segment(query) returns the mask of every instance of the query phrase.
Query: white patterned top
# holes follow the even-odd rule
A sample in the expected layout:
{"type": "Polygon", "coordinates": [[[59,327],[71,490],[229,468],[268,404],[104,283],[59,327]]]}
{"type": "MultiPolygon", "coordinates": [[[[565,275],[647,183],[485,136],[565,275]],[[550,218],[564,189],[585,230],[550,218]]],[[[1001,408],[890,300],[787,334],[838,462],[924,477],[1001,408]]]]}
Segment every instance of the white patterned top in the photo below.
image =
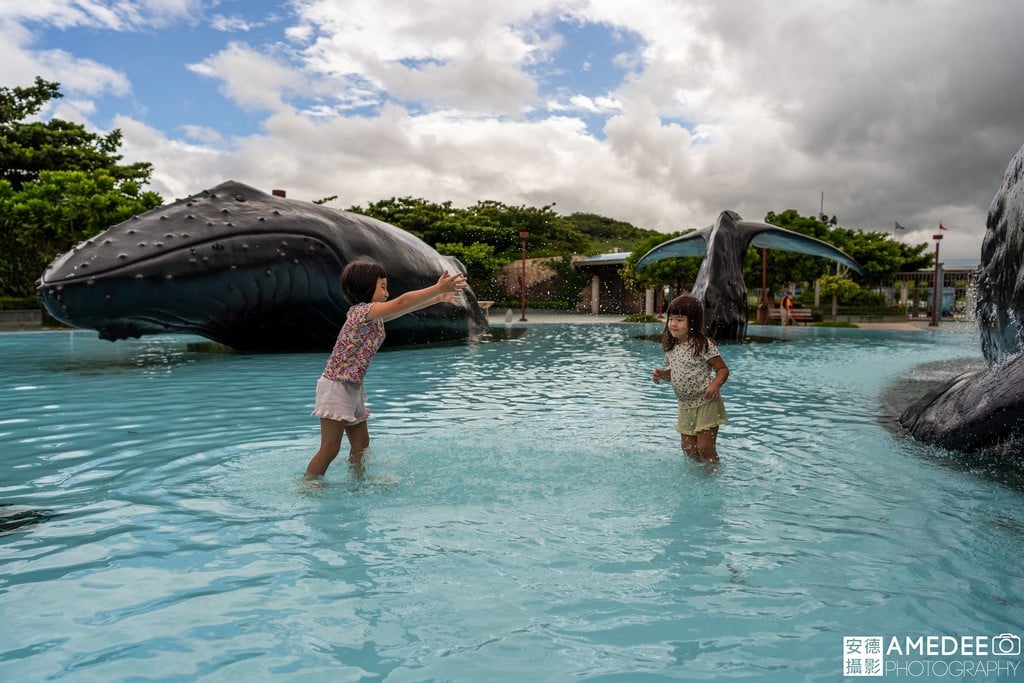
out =
{"type": "Polygon", "coordinates": [[[700,356],[694,356],[691,343],[678,343],[665,356],[665,363],[671,371],[671,381],[677,398],[682,408],[694,408],[705,402],[704,393],[712,378],[712,367],[708,361],[720,354],[714,341],[709,339],[708,349],[700,356]]]}

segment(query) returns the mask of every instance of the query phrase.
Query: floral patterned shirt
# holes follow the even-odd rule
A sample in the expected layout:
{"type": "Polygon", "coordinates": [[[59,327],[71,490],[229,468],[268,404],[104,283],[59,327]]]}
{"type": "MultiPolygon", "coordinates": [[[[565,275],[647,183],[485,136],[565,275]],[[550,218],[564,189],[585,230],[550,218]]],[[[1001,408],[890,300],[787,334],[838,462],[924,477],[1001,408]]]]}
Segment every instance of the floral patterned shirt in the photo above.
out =
{"type": "Polygon", "coordinates": [[[349,307],[346,321],[338,335],[337,340],[322,376],[327,379],[357,384],[362,382],[371,361],[385,338],[384,321],[379,318],[367,322],[366,317],[372,304],[368,303],[359,303],[349,307]]]}
{"type": "Polygon", "coordinates": [[[705,402],[704,393],[712,378],[712,367],[708,361],[720,354],[714,341],[709,339],[708,349],[702,354],[695,356],[691,343],[677,343],[665,356],[665,363],[671,371],[671,381],[680,406],[687,409],[696,407],[705,402]]]}

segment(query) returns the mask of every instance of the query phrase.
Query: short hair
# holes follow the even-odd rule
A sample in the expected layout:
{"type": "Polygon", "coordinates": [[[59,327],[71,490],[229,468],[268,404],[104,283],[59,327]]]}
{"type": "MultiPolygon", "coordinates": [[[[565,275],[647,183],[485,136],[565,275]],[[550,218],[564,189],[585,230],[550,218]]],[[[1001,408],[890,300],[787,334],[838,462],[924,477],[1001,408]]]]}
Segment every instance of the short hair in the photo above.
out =
{"type": "Polygon", "coordinates": [[[374,262],[366,260],[356,260],[348,263],[344,268],[340,277],[342,292],[350,304],[365,303],[372,303],[378,280],[387,277],[386,272],[383,267],[374,262]]]}

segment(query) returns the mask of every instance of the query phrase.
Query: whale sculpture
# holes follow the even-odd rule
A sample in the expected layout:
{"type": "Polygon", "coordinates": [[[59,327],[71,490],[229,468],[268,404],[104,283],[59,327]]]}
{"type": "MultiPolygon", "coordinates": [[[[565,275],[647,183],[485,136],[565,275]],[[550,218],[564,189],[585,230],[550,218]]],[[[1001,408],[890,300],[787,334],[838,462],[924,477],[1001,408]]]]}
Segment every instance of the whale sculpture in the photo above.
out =
{"type": "MultiPolygon", "coordinates": [[[[241,183],[231,181],[129,219],[80,244],[51,263],[37,283],[37,292],[51,316],[71,326],[97,330],[101,338],[113,340],[163,333],[194,333],[244,352],[330,350],[350,306],[341,293],[339,275],[347,262],[365,257],[385,266],[392,296],[433,284],[444,270],[466,272],[458,259],[444,256],[408,232],[369,217],[264,193],[241,183]]],[[[465,340],[488,324],[472,290],[465,289],[462,305],[438,304],[386,323],[388,345],[398,345],[465,340]]]]}
{"type": "Polygon", "coordinates": [[[642,268],[661,259],[688,256],[704,256],[691,293],[704,303],[705,311],[705,325],[707,334],[719,341],[735,341],[745,338],[748,318],[746,287],[743,278],[743,263],[748,247],[775,249],[831,258],[862,274],[861,266],[845,253],[826,242],[766,223],[743,220],[737,212],[726,210],[720,214],[715,224],[662,243],[649,251],[638,260],[635,267],[642,268]]]}
{"type": "Polygon", "coordinates": [[[981,252],[981,263],[976,285],[976,317],[979,327],[982,352],[987,368],[962,373],[930,391],[905,410],[897,421],[918,440],[957,450],[975,450],[1008,441],[1024,432],[1024,358],[1022,342],[1024,331],[1024,234],[1024,146],[1010,161],[1001,184],[990,205],[981,252]]]}

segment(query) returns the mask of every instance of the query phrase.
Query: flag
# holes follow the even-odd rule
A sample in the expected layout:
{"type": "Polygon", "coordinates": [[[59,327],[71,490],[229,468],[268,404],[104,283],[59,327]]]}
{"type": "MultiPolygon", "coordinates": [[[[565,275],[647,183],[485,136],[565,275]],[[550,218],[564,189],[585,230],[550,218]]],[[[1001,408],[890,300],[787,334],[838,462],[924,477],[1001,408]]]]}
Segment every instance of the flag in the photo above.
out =
{"type": "Polygon", "coordinates": [[[939,228],[941,230],[946,231],[948,230],[945,226],[940,223],[939,228]]]}
{"type": "Polygon", "coordinates": [[[905,230],[905,227],[899,224],[898,222],[894,221],[894,229],[898,231],[901,230],[905,230]]]}

